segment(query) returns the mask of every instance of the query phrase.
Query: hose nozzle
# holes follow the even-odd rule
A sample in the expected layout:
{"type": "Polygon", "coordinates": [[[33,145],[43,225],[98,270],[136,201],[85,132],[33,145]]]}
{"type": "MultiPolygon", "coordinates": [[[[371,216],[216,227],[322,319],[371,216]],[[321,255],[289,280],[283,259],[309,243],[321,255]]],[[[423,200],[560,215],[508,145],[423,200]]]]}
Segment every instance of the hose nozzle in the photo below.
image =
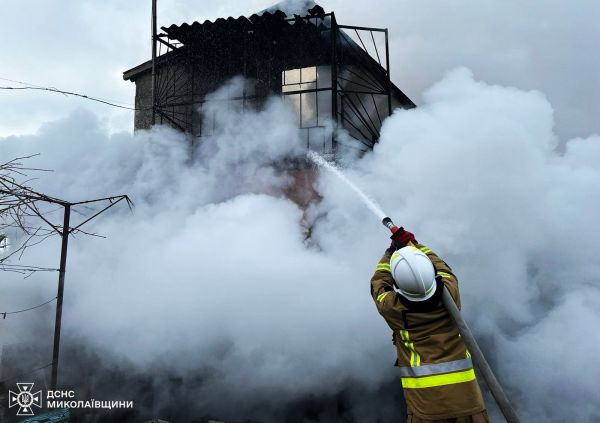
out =
{"type": "Polygon", "coordinates": [[[387,217],[386,217],[382,220],[382,224],[388,228],[391,232],[393,235],[398,229],[398,227],[392,222],[391,218],[387,217]]]}

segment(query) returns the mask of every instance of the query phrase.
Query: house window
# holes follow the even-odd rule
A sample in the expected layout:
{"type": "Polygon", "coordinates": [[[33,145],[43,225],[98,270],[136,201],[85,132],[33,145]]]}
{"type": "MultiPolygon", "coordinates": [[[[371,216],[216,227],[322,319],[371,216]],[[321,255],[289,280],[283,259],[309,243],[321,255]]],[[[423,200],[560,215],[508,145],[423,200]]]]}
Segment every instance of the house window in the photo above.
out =
{"type": "Polygon", "coordinates": [[[329,66],[314,66],[304,68],[284,70],[282,74],[282,94],[287,97],[293,106],[304,138],[308,147],[317,151],[331,151],[331,134],[327,124],[331,117],[331,74],[329,66]]]}

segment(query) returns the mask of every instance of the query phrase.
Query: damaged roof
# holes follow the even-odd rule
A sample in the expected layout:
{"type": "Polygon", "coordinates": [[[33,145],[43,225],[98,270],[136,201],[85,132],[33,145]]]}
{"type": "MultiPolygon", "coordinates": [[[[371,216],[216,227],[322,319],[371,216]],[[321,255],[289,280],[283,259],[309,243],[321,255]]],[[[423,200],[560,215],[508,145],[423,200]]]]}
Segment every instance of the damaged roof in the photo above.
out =
{"type": "MultiPolygon", "coordinates": [[[[290,38],[303,39],[314,35],[315,25],[329,27],[322,18],[325,14],[323,8],[312,1],[299,2],[295,1],[283,1],[248,17],[243,16],[223,18],[219,18],[213,21],[205,20],[202,24],[195,20],[192,24],[184,23],[177,25],[173,24],[168,27],[160,27],[170,39],[179,41],[185,46],[193,46],[203,48],[211,47],[217,49],[228,41],[241,35],[255,32],[267,35],[276,33],[278,38],[290,38]],[[301,16],[314,16],[316,19],[302,19],[301,16]]],[[[132,80],[140,74],[151,69],[151,59],[128,70],[123,73],[123,80],[132,80]]],[[[157,57],[157,64],[160,65],[173,51],[157,57]]]]}
{"type": "MultiPolygon", "coordinates": [[[[251,31],[255,29],[264,29],[268,28],[280,30],[287,27],[291,30],[298,30],[299,27],[317,24],[317,19],[313,22],[299,17],[306,16],[324,17],[325,13],[322,7],[313,3],[312,7],[304,10],[301,15],[294,13],[290,15],[286,14],[283,10],[278,8],[281,3],[249,17],[241,16],[237,18],[230,17],[226,18],[219,18],[214,21],[206,20],[202,23],[196,21],[191,24],[185,23],[178,25],[174,24],[168,27],[160,27],[170,38],[175,39],[184,44],[189,44],[201,40],[213,39],[228,34],[241,33],[251,31]]],[[[319,25],[325,25],[324,21],[319,20],[319,25]]]]}
{"type": "MultiPolygon", "coordinates": [[[[329,35],[318,36],[331,28],[331,13],[325,13],[324,9],[313,1],[285,0],[248,17],[242,16],[237,17],[219,18],[213,21],[207,19],[203,22],[184,23],[161,28],[170,39],[179,41],[183,47],[156,57],[158,67],[169,60],[170,56],[181,52],[186,48],[210,53],[221,58],[228,57],[238,57],[246,54],[245,40],[252,34],[254,42],[261,40],[263,46],[253,51],[264,58],[275,44],[288,55],[306,58],[312,54],[316,65],[324,63],[327,59],[313,56],[321,54],[329,57],[330,48],[325,43],[329,43],[329,35]]],[[[379,79],[383,81],[387,78],[387,70],[341,30],[343,41],[339,41],[339,55],[345,54],[350,60],[360,64],[379,79]]],[[[123,79],[133,81],[141,74],[150,71],[153,63],[149,60],[124,72],[123,79]]],[[[414,103],[391,81],[390,87],[395,96],[404,104],[414,108],[414,103]]],[[[302,67],[299,62],[296,67],[302,67]]]]}

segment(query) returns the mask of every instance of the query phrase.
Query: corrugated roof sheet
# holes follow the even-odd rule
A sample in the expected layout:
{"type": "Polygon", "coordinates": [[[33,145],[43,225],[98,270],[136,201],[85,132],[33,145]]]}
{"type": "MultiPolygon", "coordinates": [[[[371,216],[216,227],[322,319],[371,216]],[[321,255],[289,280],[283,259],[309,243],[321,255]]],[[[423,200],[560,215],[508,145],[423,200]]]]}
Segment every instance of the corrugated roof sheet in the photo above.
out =
{"type": "MultiPolygon", "coordinates": [[[[258,26],[261,27],[268,26],[272,28],[280,28],[286,25],[294,27],[311,24],[305,19],[299,19],[298,15],[292,14],[288,16],[283,10],[275,9],[279,4],[257,14],[254,14],[249,17],[241,16],[237,18],[230,17],[226,18],[219,18],[214,21],[206,20],[202,23],[196,21],[191,24],[185,23],[161,28],[170,38],[175,39],[185,44],[193,43],[194,41],[212,37],[224,33],[228,33],[248,31],[258,26]]],[[[302,16],[314,15],[315,17],[324,15],[324,10],[319,6],[314,3],[309,2],[313,7],[305,11],[302,16]]],[[[313,24],[317,24],[317,19],[315,19],[313,24]]],[[[323,24],[322,20],[319,24],[323,24]]]]}

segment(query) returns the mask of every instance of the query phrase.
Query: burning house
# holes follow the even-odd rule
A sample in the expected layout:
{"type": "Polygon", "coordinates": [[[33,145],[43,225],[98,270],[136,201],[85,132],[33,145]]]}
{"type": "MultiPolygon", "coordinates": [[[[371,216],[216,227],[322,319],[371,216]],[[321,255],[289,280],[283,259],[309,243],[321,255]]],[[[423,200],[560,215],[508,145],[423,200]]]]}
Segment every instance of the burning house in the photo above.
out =
{"type": "Polygon", "coordinates": [[[214,117],[202,112],[208,101],[228,101],[242,108],[259,106],[269,95],[284,95],[294,107],[302,137],[309,148],[334,158],[340,143],[363,152],[369,150],[377,142],[382,121],[396,108],[413,108],[414,104],[390,79],[388,29],[343,25],[338,23],[333,12],[327,13],[315,3],[307,2],[292,9],[282,3],[249,17],[230,18],[164,27],[154,38],[153,59],[124,72],[123,78],[136,84],[135,130],[148,128],[154,123],[166,124],[188,133],[193,145],[212,133],[214,117]],[[229,90],[225,98],[214,99],[208,95],[235,76],[242,76],[248,83],[241,88],[229,90]],[[345,131],[342,141],[335,129],[345,131]]]}

